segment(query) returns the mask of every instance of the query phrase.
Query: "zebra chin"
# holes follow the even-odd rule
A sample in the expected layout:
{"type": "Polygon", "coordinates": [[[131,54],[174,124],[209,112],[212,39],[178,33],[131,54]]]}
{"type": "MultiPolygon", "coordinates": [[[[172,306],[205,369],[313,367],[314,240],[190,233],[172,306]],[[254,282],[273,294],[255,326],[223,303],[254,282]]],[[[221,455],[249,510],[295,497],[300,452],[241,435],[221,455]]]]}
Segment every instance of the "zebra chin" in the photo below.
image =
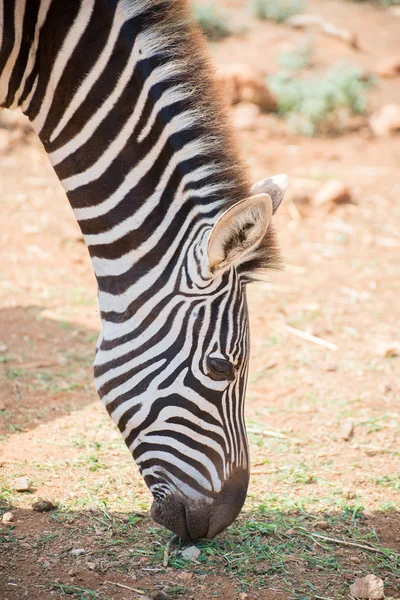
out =
{"type": "Polygon", "coordinates": [[[156,522],[170,530],[181,538],[195,540],[201,538],[213,538],[227,528],[236,518],[240,512],[246,498],[249,480],[249,472],[238,468],[225,483],[221,491],[212,498],[194,502],[192,499],[183,497],[179,491],[170,494],[162,500],[158,499],[154,500],[151,510],[152,517],[156,522]]]}

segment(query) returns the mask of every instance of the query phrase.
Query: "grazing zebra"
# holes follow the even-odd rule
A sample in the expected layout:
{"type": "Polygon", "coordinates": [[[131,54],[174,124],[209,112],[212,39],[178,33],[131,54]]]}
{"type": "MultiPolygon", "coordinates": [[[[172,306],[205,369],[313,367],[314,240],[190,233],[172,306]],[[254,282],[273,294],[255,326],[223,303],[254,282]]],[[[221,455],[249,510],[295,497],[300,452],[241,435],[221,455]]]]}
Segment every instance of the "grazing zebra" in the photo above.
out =
{"type": "Polygon", "coordinates": [[[248,319],[245,288],[258,270],[278,265],[279,258],[270,221],[281,200],[286,186],[285,175],[267,179],[250,188],[232,141],[200,34],[191,23],[185,0],[0,0],[0,105],[6,108],[20,108],[30,119],[67,194],[89,250],[98,284],[98,299],[102,324],[94,366],[96,388],[112,420],[117,424],[153,496],[152,517],[183,538],[214,537],[237,517],[246,496],[249,476],[249,460],[243,413],[249,351],[248,319]]]}

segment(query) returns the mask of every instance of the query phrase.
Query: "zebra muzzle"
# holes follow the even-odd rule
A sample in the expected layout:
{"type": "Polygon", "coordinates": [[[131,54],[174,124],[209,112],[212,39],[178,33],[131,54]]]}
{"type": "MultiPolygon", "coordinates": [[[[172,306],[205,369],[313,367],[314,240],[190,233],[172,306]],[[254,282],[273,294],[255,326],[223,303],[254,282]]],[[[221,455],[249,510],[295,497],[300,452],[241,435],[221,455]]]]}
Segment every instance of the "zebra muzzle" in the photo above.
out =
{"type": "Polygon", "coordinates": [[[155,501],[152,506],[151,515],[156,522],[169,529],[179,537],[194,540],[201,538],[213,538],[227,528],[238,516],[246,498],[249,478],[249,473],[245,470],[237,469],[225,483],[220,493],[215,495],[214,499],[207,498],[204,502],[192,501],[188,498],[183,499],[180,493],[170,495],[160,502],[155,501]]]}

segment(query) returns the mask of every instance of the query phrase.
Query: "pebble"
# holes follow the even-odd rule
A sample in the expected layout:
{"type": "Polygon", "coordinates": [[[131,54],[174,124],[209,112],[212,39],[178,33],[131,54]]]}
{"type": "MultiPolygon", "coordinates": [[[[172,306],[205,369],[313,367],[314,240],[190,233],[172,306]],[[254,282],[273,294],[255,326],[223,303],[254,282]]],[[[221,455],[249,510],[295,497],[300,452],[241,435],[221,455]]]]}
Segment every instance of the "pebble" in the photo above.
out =
{"type": "Polygon", "coordinates": [[[354,433],[354,424],[352,420],[345,420],[340,426],[339,432],[339,436],[341,440],[345,441],[349,441],[352,437],[354,433]]]}
{"type": "Polygon", "coordinates": [[[85,550],[83,548],[79,548],[77,549],[73,549],[69,552],[75,556],[79,556],[85,553],[85,550]]]}
{"type": "Polygon", "coordinates": [[[7,524],[15,521],[15,518],[13,513],[11,512],[5,512],[2,517],[2,523],[7,524]]]}
{"type": "Polygon", "coordinates": [[[326,530],[329,529],[330,525],[328,521],[322,520],[321,521],[317,521],[315,524],[315,526],[322,530],[326,530]]]}
{"type": "Polygon", "coordinates": [[[31,482],[29,478],[25,476],[23,476],[16,479],[15,480],[13,484],[13,489],[18,492],[26,492],[31,490],[31,482]]]}
{"type": "Polygon", "coordinates": [[[52,502],[48,500],[42,499],[39,498],[32,506],[33,510],[37,511],[38,512],[48,512],[57,508],[57,506],[52,502]]]}
{"type": "Polygon", "coordinates": [[[396,341],[392,341],[394,342],[389,342],[381,344],[378,349],[378,354],[383,357],[386,358],[394,358],[400,356],[400,342],[396,341]]]}
{"type": "Polygon", "coordinates": [[[169,600],[170,597],[164,592],[163,591],[159,591],[153,596],[153,600],[169,600]]]}
{"type": "Polygon", "coordinates": [[[191,546],[182,551],[182,557],[187,560],[193,561],[197,561],[201,554],[201,551],[195,546],[191,546]]]}
{"type": "Polygon", "coordinates": [[[384,136],[400,131],[400,104],[390,103],[373,112],[369,120],[369,124],[373,132],[377,136],[384,136]]]}
{"type": "Polygon", "coordinates": [[[386,57],[380,60],[377,64],[375,69],[377,74],[382,77],[387,78],[392,78],[400,75],[400,55],[395,55],[397,56],[392,56],[386,57]]]}
{"type": "Polygon", "coordinates": [[[273,111],[277,110],[277,99],[266,84],[264,73],[247,65],[238,63],[220,66],[216,75],[218,83],[225,93],[228,103],[235,104],[242,102],[251,103],[258,106],[264,111],[273,111]]]}
{"type": "Polygon", "coordinates": [[[314,198],[314,204],[320,206],[330,204],[342,204],[351,202],[351,193],[349,189],[342,181],[336,180],[330,180],[324,184],[316,194],[314,198]]]}
{"type": "Polygon", "coordinates": [[[354,583],[350,587],[350,592],[352,597],[355,598],[369,600],[382,600],[384,597],[384,583],[382,579],[377,577],[372,574],[370,574],[365,577],[356,579],[354,583]]]}

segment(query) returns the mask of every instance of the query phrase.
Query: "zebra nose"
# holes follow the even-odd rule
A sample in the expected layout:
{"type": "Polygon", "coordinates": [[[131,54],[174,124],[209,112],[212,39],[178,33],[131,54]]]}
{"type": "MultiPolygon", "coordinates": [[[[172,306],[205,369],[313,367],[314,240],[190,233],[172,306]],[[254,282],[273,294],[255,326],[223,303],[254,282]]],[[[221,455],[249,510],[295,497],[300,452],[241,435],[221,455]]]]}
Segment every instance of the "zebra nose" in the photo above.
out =
{"type": "Polygon", "coordinates": [[[172,531],[181,538],[187,538],[194,540],[201,538],[213,538],[227,528],[237,517],[245,501],[248,486],[249,474],[246,470],[237,469],[225,483],[220,493],[216,495],[213,499],[202,502],[196,501],[192,502],[188,498],[183,502],[181,498],[174,498],[173,494],[160,503],[153,502],[151,513],[154,520],[172,531]]]}
{"type": "Polygon", "coordinates": [[[242,508],[246,498],[249,480],[249,472],[242,469],[237,469],[225,483],[223,488],[211,508],[211,512],[206,537],[211,539],[223,531],[236,519],[242,508]]]}

